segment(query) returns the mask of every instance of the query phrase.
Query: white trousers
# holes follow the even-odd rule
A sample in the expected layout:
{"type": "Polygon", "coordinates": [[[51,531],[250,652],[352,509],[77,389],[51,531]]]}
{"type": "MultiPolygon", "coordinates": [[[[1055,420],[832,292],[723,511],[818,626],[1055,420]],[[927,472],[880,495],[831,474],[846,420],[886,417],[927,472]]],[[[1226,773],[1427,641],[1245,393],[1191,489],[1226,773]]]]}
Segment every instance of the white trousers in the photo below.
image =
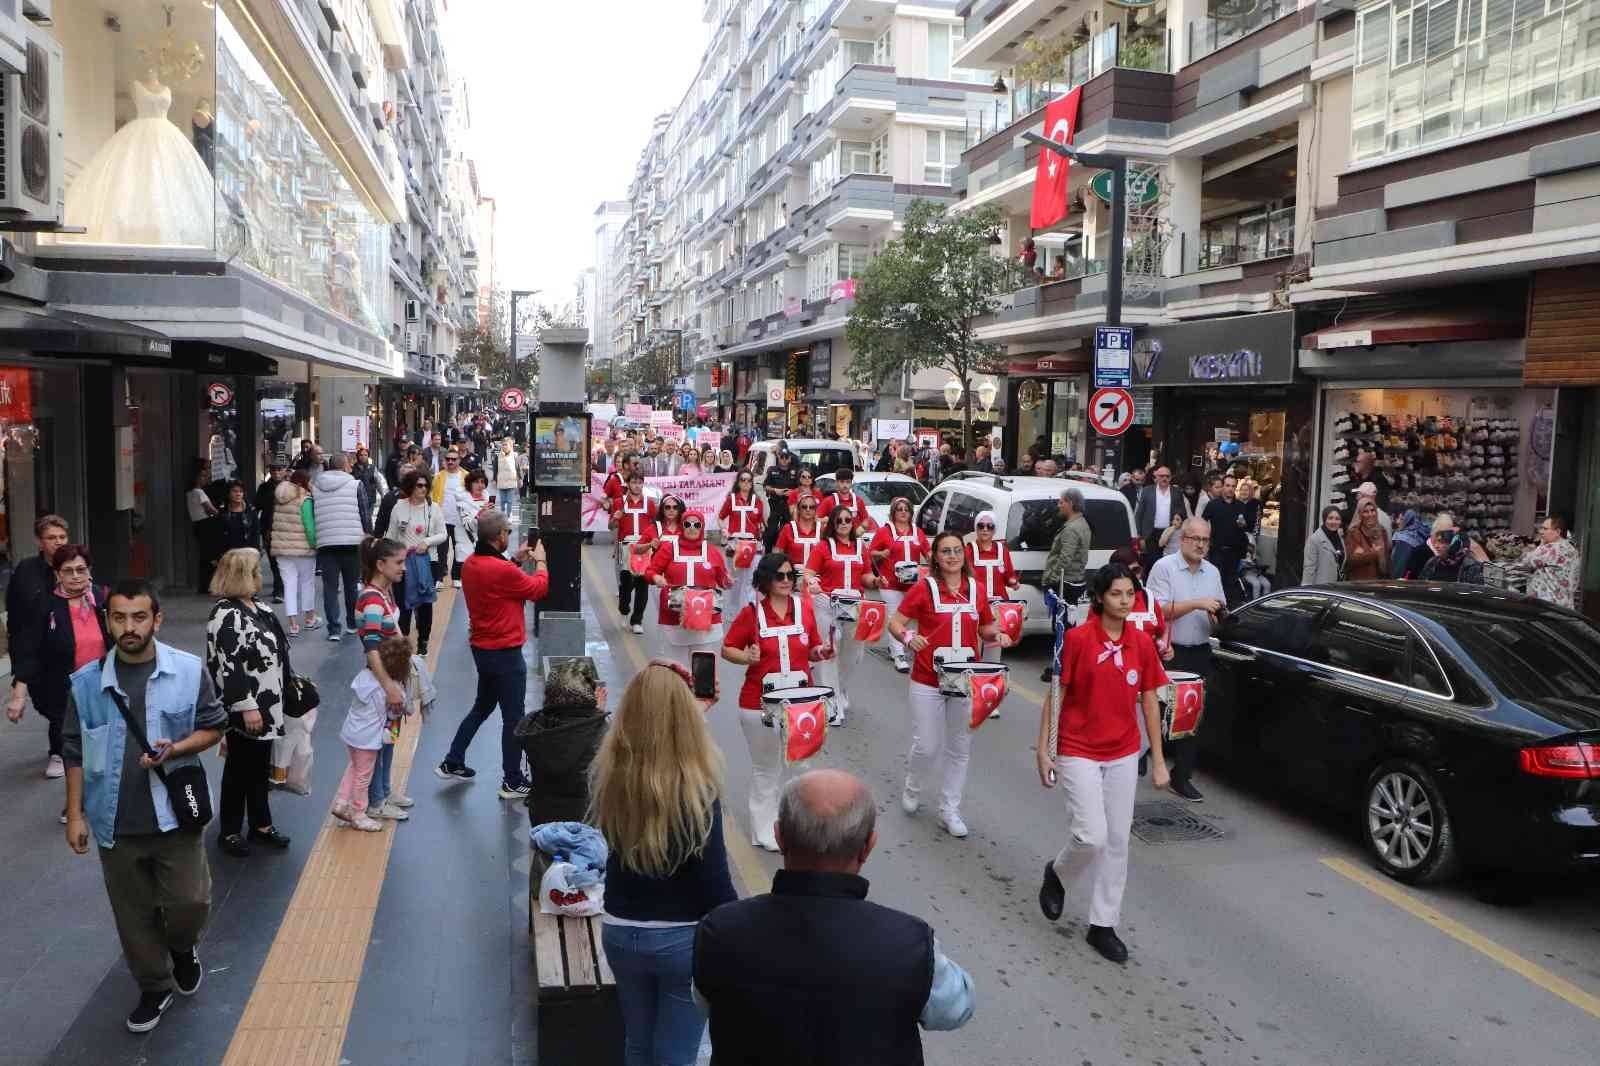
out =
{"type": "Polygon", "coordinates": [[[733,583],[725,595],[726,605],[724,617],[730,620],[734,619],[746,604],[753,600],[753,580],[754,566],[743,569],[732,567],[732,561],[728,560],[733,583]]]}
{"type": "Polygon", "coordinates": [[[921,790],[939,764],[943,763],[943,781],[939,806],[940,813],[959,812],[968,768],[972,733],[969,727],[970,713],[970,697],[950,696],[941,693],[937,688],[912,681],[909,686],[909,700],[915,730],[907,760],[906,792],[914,799],[919,798],[921,790]]]}
{"type": "Polygon", "coordinates": [[[819,683],[833,688],[837,708],[843,713],[849,712],[851,705],[848,696],[848,687],[851,677],[863,659],[867,645],[853,638],[855,621],[837,622],[834,617],[831,600],[825,595],[813,596],[813,604],[819,623],[827,625],[832,636],[824,636],[834,644],[835,656],[818,664],[813,668],[819,683]]]}
{"type": "Polygon", "coordinates": [[[703,632],[691,630],[681,626],[659,626],[664,635],[662,642],[662,657],[681,664],[692,671],[692,654],[696,652],[709,652],[719,657],[725,629],[720,623],[703,632]]]}
{"type": "Polygon", "coordinates": [[[1137,754],[1106,762],[1079,757],[1058,756],[1054,762],[1059,784],[1066,794],[1070,839],[1052,863],[1068,894],[1087,884],[1090,890],[1089,923],[1096,926],[1117,927],[1127,878],[1130,834],[1137,780],[1137,754]]]}
{"type": "Polygon", "coordinates": [[[751,778],[748,801],[752,843],[757,846],[775,845],[775,825],[778,815],[779,797],[784,767],[779,732],[776,726],[769,727],[762,724],[761,712],[739,708],[737,712],[751,757],[751,778]]]}
{"type": "Polygon", "coordinates": [[[316,561],[315,557],[286,556],[276,558],[284,581],[284,605],[286,618],[297,620],[300,615],[314,613],[317,608],[315,593],[315,575],[316,561]]]}
{"type": "MultiPolygon", "coordinates": [[[[887,588],[882,588],[881,595],[887,606],[889,618],[897,611],[906,596],[904,592],[887,588]]],[[[896,639],[885,625],[885,638],[889,643],[892,656],[896,659],[911,658],[910,654],[902,642],[896,639]]],[[[915,624],[907,627],[907,632],[912,633],[916,632],[915,624]]]]}

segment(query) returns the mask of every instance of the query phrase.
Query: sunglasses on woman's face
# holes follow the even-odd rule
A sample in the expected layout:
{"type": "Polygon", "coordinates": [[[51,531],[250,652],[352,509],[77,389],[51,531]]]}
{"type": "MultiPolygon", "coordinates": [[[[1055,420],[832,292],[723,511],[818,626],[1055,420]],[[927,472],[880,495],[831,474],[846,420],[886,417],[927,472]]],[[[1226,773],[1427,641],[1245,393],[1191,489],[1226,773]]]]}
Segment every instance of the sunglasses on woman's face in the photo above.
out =
{"type": "Polygon", "coordinates": [[[791,569],[779,570],[775,575],[775,580],[784,581],[792,581],[795,575],[795,571],[791,569]]]}
{"type": "Polygon", "coordinates": [[[997,527],[992,523],[978,523],[975,527],[979,530],[987,530],[992,531],[997,527]]]}
{"type": "Polygon", "coordinates": [[[956,557],[964,554],[964,548],[953,546],[940,547],[938,554],[949,557],[956,557]]]}
{"type": "Polygon", "coordinates": [[[702,523],[698,521],[688,521],[684,523],[684,527],[686,530],[697,529],[702,529],[702,523]]]}

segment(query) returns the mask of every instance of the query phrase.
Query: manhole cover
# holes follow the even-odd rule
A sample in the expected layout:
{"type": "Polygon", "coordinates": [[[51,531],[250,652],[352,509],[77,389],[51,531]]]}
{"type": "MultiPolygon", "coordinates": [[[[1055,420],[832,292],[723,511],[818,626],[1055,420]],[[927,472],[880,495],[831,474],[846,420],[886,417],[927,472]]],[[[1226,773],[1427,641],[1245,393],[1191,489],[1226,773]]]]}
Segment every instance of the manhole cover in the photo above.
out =
{"type": "Polygon", "coordinates": [[[1182,804],[1172,801],[1153,801],[1136,804],[1132,826],[1132,833],[1146,844],[1161,844],[1221,839],[1229,835],[1226,831],[1182,804]]]}

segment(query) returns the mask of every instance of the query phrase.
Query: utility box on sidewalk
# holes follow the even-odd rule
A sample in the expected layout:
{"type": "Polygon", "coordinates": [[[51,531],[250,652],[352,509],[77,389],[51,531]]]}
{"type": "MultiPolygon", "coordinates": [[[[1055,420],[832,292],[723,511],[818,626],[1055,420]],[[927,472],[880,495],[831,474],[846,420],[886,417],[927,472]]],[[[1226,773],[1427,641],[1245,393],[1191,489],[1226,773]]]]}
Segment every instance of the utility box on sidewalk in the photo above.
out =
{"type": "Polygon", "coordinates": [[[584,389],[584,353],[588,340],[587,329],[544,329],[539,336],[541,348],[538,402],[531,416],[530,436],[531,478],[537,498],[537,519],[546,551],[551,589],[539,608],[539,638],[541,655],[581,655],[586,651],[581,598],[582,509],[584,497],[589,490],[590,426],[584,389]]]}

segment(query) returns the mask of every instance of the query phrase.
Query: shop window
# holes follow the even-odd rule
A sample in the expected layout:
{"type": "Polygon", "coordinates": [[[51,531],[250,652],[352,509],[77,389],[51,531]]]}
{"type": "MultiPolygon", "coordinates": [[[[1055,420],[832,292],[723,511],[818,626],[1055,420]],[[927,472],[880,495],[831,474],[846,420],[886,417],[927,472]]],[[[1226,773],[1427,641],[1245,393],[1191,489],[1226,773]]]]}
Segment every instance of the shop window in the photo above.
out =
{"type": "Polygon", "coordinates": [[[0,554],[0,592],[8,579],[11,565],[37,551],[32,524],[42,515],[56,513],[67,519],[73,540],[87,541],[82,494],[82,442],[81,385],[76,369],[35,369],[23,366],[0,366],[0,554]]]}
{"type": "Polygon", "coordinates": [[[1269,258],[1293,254],[1295,242],[1295,202],[1291,199],[1286,201],[1275,201],[1254,210],[1209,222],[1202,226],[1197,269],[1204,269],[1253,262],[1269,258]]]}

